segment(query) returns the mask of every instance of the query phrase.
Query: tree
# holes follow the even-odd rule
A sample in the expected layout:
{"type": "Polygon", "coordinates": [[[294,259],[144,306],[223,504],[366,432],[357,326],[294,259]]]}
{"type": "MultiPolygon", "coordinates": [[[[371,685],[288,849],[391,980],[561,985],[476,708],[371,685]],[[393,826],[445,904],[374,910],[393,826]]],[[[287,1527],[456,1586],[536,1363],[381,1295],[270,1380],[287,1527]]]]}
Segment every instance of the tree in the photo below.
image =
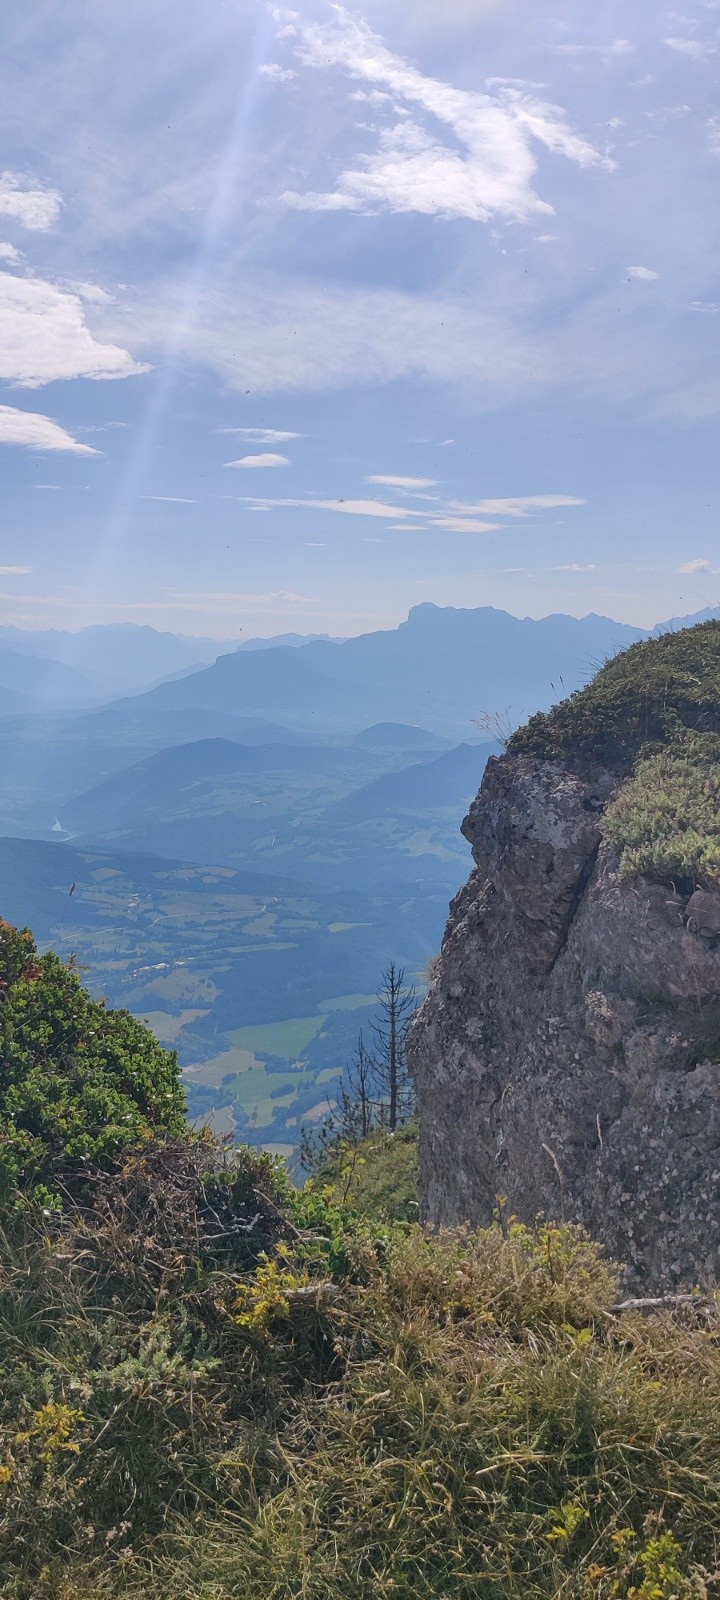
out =
{"type": "Polygon", "coordinates": [[[358,1138],[366,1138],[372,1129],[376,1113],[376,1103],[375,1062],[364,1045],[363,1034],[360,1030],[355,1054],[346,1065],[341,1086],[340,1105],[341,1119],[344,1124],[344,1133],[347,1138],[352,1134],[358,1138]]]}
{"type": "Polygon", "coordinates": [[[415,1090],[407,1059],[407,1033],[415,1007],[415,990],[405,987],[405,969],[392,962],[383,972],[378,993],[379,1019],[372,1024],[376,1047],[369,1052],[360,1030],[356,1051],[344,1068],[335,1106],[318,1126],[301,1130],[300,1167],[311,1176],[318,1175],[343,1146],[354,1145],[366,1138],[377,1128],[386,1128],[393,1132],[415,1114],[416,1105],[415,1090]]]}
{"type": "Polygon", "coordinates": [[[376,1048],[373,1057],[374,1073],[380,1096],[381,1120],[393,1131],[412,1114],[415,1108],[415,1091],[407,1060],[407,1034],[416,1003],[415,990],[405,986],[405,969],[392,962],[383,972],[378,993],[380,1019],[374,1026],[376,1048]]]}
{"type": "Polygon", "coordinates": [[[183,1093],[176,1056],[162,1048],[147,1028],[126,1011],[109,1011],[85,991],[72,963],[65,966],[53,952],[40,956],[31,934],[0,921],[0,1199],[10,1199],[19,1193],[55,1196],[59,1187],[74,1187],[91,1170],[108,1169],[123,1152],[155,1131],[179,1137],[186,1131],[183,1093]]]}

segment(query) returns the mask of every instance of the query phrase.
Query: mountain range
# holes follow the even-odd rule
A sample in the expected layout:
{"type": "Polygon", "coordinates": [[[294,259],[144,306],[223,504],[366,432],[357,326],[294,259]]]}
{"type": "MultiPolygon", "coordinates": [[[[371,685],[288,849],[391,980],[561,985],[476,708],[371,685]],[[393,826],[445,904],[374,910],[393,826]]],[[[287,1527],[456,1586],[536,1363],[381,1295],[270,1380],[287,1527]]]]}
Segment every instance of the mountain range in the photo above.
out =
{"type": "MultiPolygon", "coordinates": [[[[397,960],[421,989],[425,962],[439,940],[448,902],[468,873],[469,851],[458,829],[487,764],[516,724],[585,683],[602,661],[648,633],[604,617],[520,619],[487,607],[466,611],[427,604],[415,607],[400,627],[344,640],[289,635],[281,641],[191,639],[127,625],[42,634],[0,629],[0,836],[0,915],[35,920],[41,939],[80,954],[92,988],[142,1015],[181,1052],[195,1112],[222,1115],[222,1125],[293,1143],[299,1116],[315,1114],[372,1005],[372,991],[387,960],[397,960]]],[[[662,624],[661,632],[700,618],[662,624]]]]}

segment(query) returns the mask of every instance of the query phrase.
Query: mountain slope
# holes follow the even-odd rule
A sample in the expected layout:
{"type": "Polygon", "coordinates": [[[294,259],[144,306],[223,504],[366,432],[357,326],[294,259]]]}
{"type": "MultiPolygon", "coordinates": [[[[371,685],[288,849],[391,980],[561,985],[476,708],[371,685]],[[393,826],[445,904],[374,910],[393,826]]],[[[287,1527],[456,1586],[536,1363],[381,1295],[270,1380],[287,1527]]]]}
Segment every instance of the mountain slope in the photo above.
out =
{"type": "Polygon", "coordinates": [[[131,623],[91,625],[74,632],[55,629],[43,630],[26,630],[8,626],[0,627],[0,645],[23,655],[30,654],[51,659],[79,672],[107,680],[109,695],[138,690],[173,673],[213,662],[219,654],[236,648],[235,642],[178,635],[131,623]]]}
{"type": "Polygon", "coordinates": [[[110,699],[115,691],[113,683],[106,683],[73,668],[56,659],[18,650],[4,644],[0,637],[0,710],[4,715],[29,714],[81,709],[110,699]]]}
{"type": "Polygon", "coordinates": [[[476,719],[507,712],[511,724],[556,699],[559,684],[571,689],[585,683],[599,662],[643,635],[642,631],[593,615],[580,619],[559,615],[537,620],[516,618],[492,608],[459,610],[428,605],[417,606],[399,628],[365,635],[338,643],[320,640],[297,647],[284,646],[221,656],[214,665],[180,681],[162,684],[139,698],[119,704],[113,711],[144,717],[190,708],[236,715],[269,717],[297,727],[353,732],[380,721],[419,724],[446,737],[477,737],[476,719]]]}

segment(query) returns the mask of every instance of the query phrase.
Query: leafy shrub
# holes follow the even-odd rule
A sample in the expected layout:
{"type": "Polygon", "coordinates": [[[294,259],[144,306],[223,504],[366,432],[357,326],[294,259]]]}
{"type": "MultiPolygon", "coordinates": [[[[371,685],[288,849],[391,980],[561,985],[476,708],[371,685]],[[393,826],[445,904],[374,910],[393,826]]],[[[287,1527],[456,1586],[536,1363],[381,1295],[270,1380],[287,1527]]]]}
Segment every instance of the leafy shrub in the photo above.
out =
{"type": "Polygon", "coordinates": [[[106,1166],[153,1129],[178,1134],[185,1127],[184,1102],[176,1056],[162,1049],[147,1028],[125,1011],[110,1011],[89,997],[72,965],[66,966],[52,953],[39,957],[31,934],[0,922],[0,1199],[36,1192],[52,1205],[61,1186],[72,1186],[92,1167],[106,1166]]]}
{"type": "Polygon", "coordinates": [[[590,683],[546,713],[537,714],[511,737],[508,748],[512,753],[524,753],[546,759],[567,759],[583,765],[599,765],[623,772],[629,771],[643,746],[652,743],[666,744],[680,739],[685,731],[720,734],[720,621],[712,621],[635,644],[602,666],[590,683]]]}
{"type": "Polygon", "coordinates": [[[604,834],[619,856],[622,877],[644,874],[663,881],[680,881],[695,886],[709,885],[720,880],[720,739],[715,735],[694,735],[638,762],[632,777],[607,808],[603,823],[604,834]]]}
{"type": "Polygon", "coordinates": [[[305,1192],[326,1191],[343,1206],[362,1215],[400,1221],[412,1221],[418,1218],[418,1127],[416,1121],[411,1121],[392,1133],[385,1129],[374,1130],[365,1140],[354,1141],[338,1139],[328,1147],[323,1161],[305,1188],[305,1192]]]}

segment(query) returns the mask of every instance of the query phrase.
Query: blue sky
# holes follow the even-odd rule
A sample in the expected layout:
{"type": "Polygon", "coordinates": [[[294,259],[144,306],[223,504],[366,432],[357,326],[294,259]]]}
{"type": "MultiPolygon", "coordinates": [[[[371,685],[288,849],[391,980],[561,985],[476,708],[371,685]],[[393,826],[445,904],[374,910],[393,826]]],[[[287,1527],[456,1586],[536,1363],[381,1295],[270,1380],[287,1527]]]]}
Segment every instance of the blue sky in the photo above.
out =
{"type": "Polygon", "coordinates": [[[30,627],[124,620],[225,637],[292,630],[348,634],[396,624],[416,602],[503,606],[517,614],[599,611],[643,625],[720,601],[718,520],[720,65],[720,0],[682,6],[515,0],[368,0],[357,10],[311,0],[291,8],[243,0],[27,0],[3,17],[0,66],[5,144],[0,159],[0,458],[4,485],[0,572],[0,620],[30,627]]]}

